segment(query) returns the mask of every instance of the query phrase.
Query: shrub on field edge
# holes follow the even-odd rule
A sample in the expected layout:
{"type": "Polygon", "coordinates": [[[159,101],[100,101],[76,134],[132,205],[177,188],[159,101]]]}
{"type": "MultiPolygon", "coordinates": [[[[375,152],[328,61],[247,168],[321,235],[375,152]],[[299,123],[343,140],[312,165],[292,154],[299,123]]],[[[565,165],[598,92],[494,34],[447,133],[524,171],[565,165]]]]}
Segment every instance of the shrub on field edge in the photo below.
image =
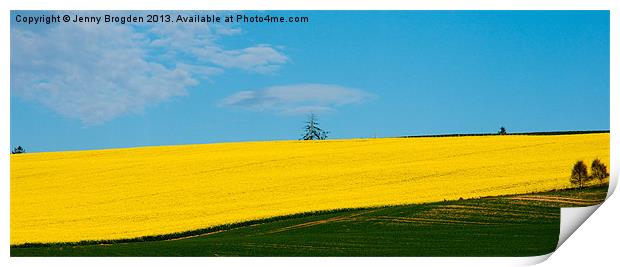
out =
{"type": "Polygon", "coordinates": [[[576,185],[580,188],[584,187],[584,186],[588,181],[592,179],[592,177],[588,175],[587,171],[587,167],[581,159],[574,164],[572,171],[570,180],[571,184],[576,185]]]}
{"type": "Polygon", "coordinates": [[[605,178],[609,177],[609,173],[607,173],[607,166],[598,159],[594,159],[591,165],[591,179],[598,179],[601,184],[605,178]]]}
{"type": "Polygon", "coordinates": [[[24,148],[20,146],[18,146],[16,147],[11,150],[11,154],[21,154],[26,152],[24,148]]]}

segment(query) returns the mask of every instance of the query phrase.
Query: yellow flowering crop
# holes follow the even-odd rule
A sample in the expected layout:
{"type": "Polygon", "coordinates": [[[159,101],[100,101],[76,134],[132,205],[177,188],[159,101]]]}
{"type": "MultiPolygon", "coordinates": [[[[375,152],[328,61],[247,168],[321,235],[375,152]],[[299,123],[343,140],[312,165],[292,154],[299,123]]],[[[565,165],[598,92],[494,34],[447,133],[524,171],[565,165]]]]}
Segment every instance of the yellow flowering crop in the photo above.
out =
{"type": "Polygon", "coordinates": [[[580,135],[448,137],[436,138],[401,138],[312,141],[282,141],[151,147],[87,151],[20,154],[11,156],[11,244],[128,238],[184,231],[228,223],[315,210],[395,204],[428,202],[463,198],[532,192],[570,187],[569,178],[574,161],[583,160],[588,164],[596,157],[609,166],[609,134],[584,134],[580,135]]]}

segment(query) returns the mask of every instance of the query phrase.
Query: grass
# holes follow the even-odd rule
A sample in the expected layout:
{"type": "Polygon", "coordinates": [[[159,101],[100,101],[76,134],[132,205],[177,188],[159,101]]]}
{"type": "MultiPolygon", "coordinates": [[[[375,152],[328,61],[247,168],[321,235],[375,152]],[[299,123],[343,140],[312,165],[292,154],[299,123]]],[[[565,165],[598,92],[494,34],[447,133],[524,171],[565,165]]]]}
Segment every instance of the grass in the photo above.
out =
{"type": "Polygon", "coordinates": [[[174,235],[149,237],[155,241],[125,240],[126,243],[109,241],[100,243],[28,244],[11,247],[11,256],[529,256],[546,254],[555,250],[559,235],[560,207],[586,206],[600,203],[606,196],[607,186],[597,186],[588,188],[561,190],[542,193],[515,195],[409,205],[392,206],[290,215],[181,233],[174,235]]]}

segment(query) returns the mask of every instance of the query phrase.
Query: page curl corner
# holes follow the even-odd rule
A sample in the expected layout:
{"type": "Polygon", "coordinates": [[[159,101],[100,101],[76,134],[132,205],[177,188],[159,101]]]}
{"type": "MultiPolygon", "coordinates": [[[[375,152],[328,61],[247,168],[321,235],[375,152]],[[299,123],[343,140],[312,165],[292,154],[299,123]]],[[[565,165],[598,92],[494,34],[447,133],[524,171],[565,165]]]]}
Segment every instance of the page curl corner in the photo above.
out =
{"type": "Polygon", "coordinates": [[[587,219],[604,203],[601,203],[596,205],[584,207],[561,208],[560,227],[560,231],[558,243],[556,247],[556,251],[587,219]]]}

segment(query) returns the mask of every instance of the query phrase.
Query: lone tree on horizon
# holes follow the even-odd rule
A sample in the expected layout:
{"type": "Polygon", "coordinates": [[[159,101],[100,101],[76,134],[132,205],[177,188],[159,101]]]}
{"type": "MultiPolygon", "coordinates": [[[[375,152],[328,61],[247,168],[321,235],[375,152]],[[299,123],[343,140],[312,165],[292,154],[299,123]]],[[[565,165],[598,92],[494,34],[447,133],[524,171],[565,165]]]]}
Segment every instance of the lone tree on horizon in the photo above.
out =
{"type": "Polygon", "coordinates": [[[311,113],[307,122],[305,126],[304,127],[304,131],[305,131],[301,139],[304,140],[323,140],[327,138],[327,136],[328,132],[323,130],[319,127],[319,123],[317,122],[317,118],[315,114],[311,113]]]}
{"type": "Polygon", "coordinates": [[[499,131],[498,132],[499,135],[506,135],[507,133],[506,128],[503,126],[501,126],[499,131]]]}
{"type": "Polygon", "coordinates": [[[605,178],[609,177],[609,173],[607,172],[607,168],[605,164],[600,161],[599,159],[595,159],[592,163],[591,166],[591,170],[592,174],[591,175],[591,179],[598,179],[601,184],[605,178]]]}
{"type": "Polygon", "coordinates": [[[581,159],[574,164],[572,171],[570,180],[571,184],[577,185],[579,188],[583,188],[587,181],[589,181],[592,177],[588,176],[587,171],[587,167],[581,159]]]}
{"type": "Polygon", "coordinates": [[[18,146],[16,147],[11,150],[11,154],[21,154],[26,152],[24,148],[20,146],[18,146]]]}

